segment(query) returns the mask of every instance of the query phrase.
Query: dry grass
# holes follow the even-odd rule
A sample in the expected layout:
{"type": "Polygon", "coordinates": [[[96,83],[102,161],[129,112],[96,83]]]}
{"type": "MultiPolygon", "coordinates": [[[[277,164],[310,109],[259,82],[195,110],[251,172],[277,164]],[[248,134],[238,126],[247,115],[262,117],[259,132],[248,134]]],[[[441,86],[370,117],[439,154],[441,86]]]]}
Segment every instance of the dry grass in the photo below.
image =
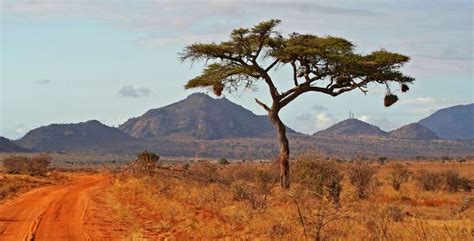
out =
{"type": "Polygon", "coordinates": [[[44,186],[57,184],[68,180],[67,175],[57,172],[50,172],[43,176],[33,176],[21,174],[2,174],[0,171],[0,204],[7,200],[15,197],[32,189],[44,186]]]}
{"type": "MultiPolygon", "coordinates": [[[[239,240],[392,240],[472,240],[474,233],[474,213],[472,193],[439,190],[434,192],[422,191],[413,177],[403,184],[398,192],[394,190],[390,182],[391,165],[369,164],[377,171],[369,196],[365,199],[359,199],[356,190],[348,181],[348,171],[352,168],[351,164],[339,164],[344,175],[340,206],[337,210],[326,196],[318,196],[308,190],[305,185],[293,184],[290,190],[282,190],[277,184],[277,167],[270,163],[250,164],[252,163],[223,165],[200,163],[186,167],[173,165],[172,170],[161,170],[151,177],[135,177],[117,178],[109,194],[108,202],[114,209],[120,221],[130,228],[125,235],[126,239],[135,240],[168,238],[172,240],[210,240],[214,239],[239,240]]],[[[461,175],[472,179],[474,175],[474,162],[457,163],[399,162],[413,174],[422,169],[433,171],[458,170],[461,175]]]]}

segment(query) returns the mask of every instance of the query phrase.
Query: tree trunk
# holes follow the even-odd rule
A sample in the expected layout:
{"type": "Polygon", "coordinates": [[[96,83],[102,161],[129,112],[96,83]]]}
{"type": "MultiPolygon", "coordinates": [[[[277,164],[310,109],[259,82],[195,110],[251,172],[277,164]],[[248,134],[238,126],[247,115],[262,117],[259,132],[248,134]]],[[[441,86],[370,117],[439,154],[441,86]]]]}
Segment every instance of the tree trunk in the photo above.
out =
{"type": "Polygon", "coordinates": [[[270,111],[269,116],[271,120],[277,131],[277,133],[279,144],[280,151],[279,155],[280,173],[280,183],[282,188],[288,189],[290,186],[290,181],[289,158],[290,153],[289,150],[289,144],[288,140],[286,136],[286,128],[279,116],[277,111],[270,111]]]}

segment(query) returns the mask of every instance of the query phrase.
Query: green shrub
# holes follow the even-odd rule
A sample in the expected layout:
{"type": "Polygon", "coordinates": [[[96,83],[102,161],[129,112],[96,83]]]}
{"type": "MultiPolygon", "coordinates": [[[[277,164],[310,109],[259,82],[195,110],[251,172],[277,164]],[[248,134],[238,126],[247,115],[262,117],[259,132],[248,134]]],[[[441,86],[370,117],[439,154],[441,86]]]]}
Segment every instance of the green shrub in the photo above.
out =
{"type": "Polygon", "coordinates": [[[221,158],[218,162],[218,164],[225,165],[227,165],[231,163],[226,159],[225,158],[221,158]]]}

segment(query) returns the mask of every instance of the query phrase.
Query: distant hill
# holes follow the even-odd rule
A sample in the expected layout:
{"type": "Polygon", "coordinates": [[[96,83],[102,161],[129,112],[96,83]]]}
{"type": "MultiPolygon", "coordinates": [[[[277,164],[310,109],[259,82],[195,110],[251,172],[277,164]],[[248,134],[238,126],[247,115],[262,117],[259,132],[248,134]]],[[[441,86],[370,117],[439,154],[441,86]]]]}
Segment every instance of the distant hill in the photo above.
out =
{"type": "Polygon", "coordinates": [[[0,137],[0,152],[28,152],[28,150],[17,145],[12,141],[6,138],[2,137],[0,137]]]}
{"type": "Polygon", "coordinates": [[[381,137],[387,134],[378,127],[356,119],[351,118],[338,123],[324,130],[315,133],[314,136],[333,137],[381,137]]]}
{"type": "Polygon", "coordinates": [[[399,128],[395,130],[389,132],[389,137],[401,139],[422,140],[430,140],[439,139],[439,137],[433,132],[419,123],[411,123],[413,124],[406,125],[399,128]]]}
{"type": "Polygon", "coordinates": [[[441,138],[446,139],[474,139],[474,104],[470,104],[466,105],[460,105],[442,109],[437,111],[431,115],[426,118],[419,121],[420,124],[426,127],[432,131],[441,138]]]}
{"type": "MultiPolygon", "coordinates": [[[[150,110],[141,116],[130,119],[123,124],[119,126],[121,130],[133,137],[143,139],[151,139],[174,135],[184,136],[196,139],[218,139],[242,137],[258,137],[268,135],[274,135],[275,131],[267,116],[259,116],[225,98],[215,99],[203,93],[194,93],[183,100],[164,107],[150,110]]],[[[294,133],[294,131],[288,128],[288,133],[294,133]]]]}
{"type": "Polygon", "coordinates": [[[85,150],[90,151],[99,150],[107,146],[112,146],[120,143],[132,141],[134,139],[119,129],[107,126],[96,120],[92,120],[75,124],[53,124],[35,129],[30,131],[23,137],[15,142],[21,146],[36,151],[73,151],[85,150]]]}

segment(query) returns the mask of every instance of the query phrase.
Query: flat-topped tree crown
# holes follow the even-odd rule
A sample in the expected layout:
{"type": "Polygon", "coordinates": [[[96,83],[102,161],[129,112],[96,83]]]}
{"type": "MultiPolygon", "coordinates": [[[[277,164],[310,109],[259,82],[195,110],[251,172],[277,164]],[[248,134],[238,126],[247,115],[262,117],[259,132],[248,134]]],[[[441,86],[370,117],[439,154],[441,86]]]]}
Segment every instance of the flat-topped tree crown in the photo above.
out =
{"type": "Polygon", "coordinates": [[[289,149],[284,126],[279,117],[279,111],[285,106],[300,95],[307,92],[317,92],[334,96],[356,89],[367,92],[369,83],[381,84],[386,87],[386,95],[383,104],[388,107],[397,101],[398,97],[391,92],[391,84],[395,83],[401,86],[402,93],[408,91],[408,83],[412,83],[415,79],[402,73],[399,68],[409,61],[409,57],[382,49],[365,55],[354,52],[354,45],[346,39],[330,36],[319,37],[314,35],[293,33],[284,38],[275,28],[281,20],[268,20],[260,23],[251,28],[240,28],[233,30],[228,41],[224,41],[220,43],[198,43],[187,46],[180,55],[182,61],[205,61],[206,65],[202,74],[188,81],[184,88],[208,87],[212,88],[215,94],[220,96],[223,90],[233,91],[239,88],[251,88],[259,81],[263,80],[266,84],[273,101],[270,106],[256,99],[256,102],[266,110],[278,133],[280,145],[281,183],[283,187],[289,187],[289,149]],[[293,84],[292,88],[282,91],[278,90],[269,72],[277,66],[289,65],[292,70],[292,75],[289,79],[293,84]]]}

